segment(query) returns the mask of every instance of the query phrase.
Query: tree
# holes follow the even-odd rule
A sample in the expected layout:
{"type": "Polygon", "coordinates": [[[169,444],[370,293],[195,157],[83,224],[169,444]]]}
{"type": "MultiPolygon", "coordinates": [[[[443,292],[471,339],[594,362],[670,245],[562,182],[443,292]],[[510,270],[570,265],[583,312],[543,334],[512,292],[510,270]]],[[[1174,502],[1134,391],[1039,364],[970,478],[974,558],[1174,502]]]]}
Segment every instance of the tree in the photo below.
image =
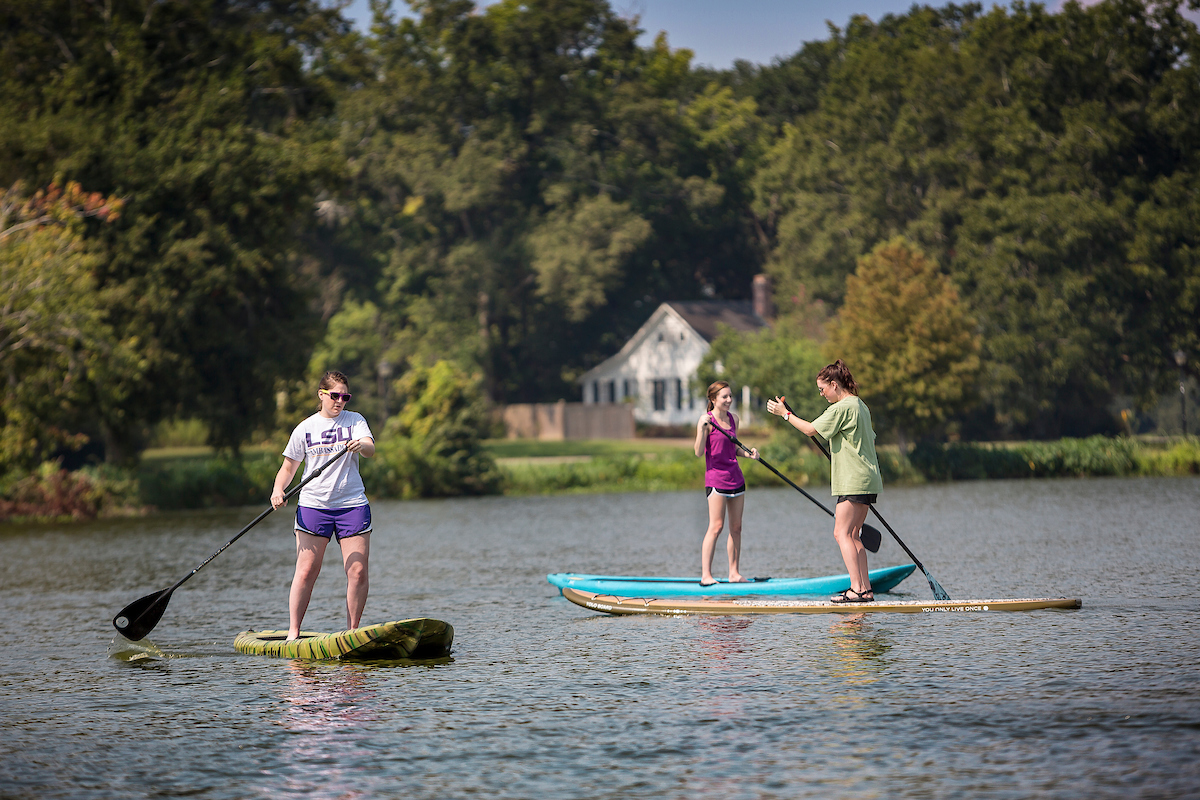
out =
{"type": "Polygon", "coordinates": [[[1177,3],[1108,0],[1086,7],[1070,2],[1055,14],[1038,5],[921,7],[874,22],[859,16],[830,40],[836,54],[822,74],[817,106],[792,120],[757,174],[755,210],[774,242],[767,266],[782,297],[796,294],[801,285],[837,306],[859,254],[902,234],[944,265],[981,328],[985,381],[979,432],[988,435],[1058,436],[1085,435],[1114,427],[1107,406],[1119,390],[1144,396],[1165,389],[1171,374],[1170,348],[1195,341],[1190,285],[1196,269],[1190,236],[1200,125],[1196,114],[1200,37],[1177,3]]]}
{"type": "Polygon", "coordinates": [[[703,395],[709,385],[718,380],[729,381],[737,397],[741,386],[748,385],[755,396],[764,399],[782,395],[796,412],[811,420],[825,409],[825,403],[814,391],[816,375],[825,364],[819,343],[803,334],[797,327],[783,321],[771,327],[752,332],[741,332],[725,328],[714,341],[698,367],[696,392],[703,395]]]}
{"type": "Polygon", "coordinates": [[[499,490],[500,477],[492,457],[482,446],[482,440],[490,434],[492,424],[477,376],[469,376],[452,363],[442,360],[429,367],[415,366],[396,382],[396,397],[403,407],[386,425],[379,465],[372,468],[372,481],[385,495],[405,498],[489,494],[499,490]]]}
{"type": "Polygon", "coordinates": [[[616,351],[660,300],[705,296],[746,297],[761,257],[759,240],[748,212],[747,184],[765,147],[764,129],[751,99],[735,97],[729,89],[691,81],[690,51],[671,49],[662,35],[648,48],[637,46],[637,31],[603,0],[505,0],[477,10],[474,3],[438,0],[420,4],[418,18],[397,20],[379,13],[368,49],[372,67],[339,104],[341,153],[353,165],[350,191],[369,202],[342,201],[362,230],[363,255],[355,263],[379,265],[377,289],[353,297],[377,303],[395,349],[406,363],[428,365],[443,357],[482,372],[485,389],[494,402],[551,400],[574,392],[573,378],[616,351]]]}
{"type": "Polygon", "coordinates": [[[103,261],[97,246],[85,237],[85,220],[115,222],[122,206],[120,199],[84,192],[77,183],[54,185],[25,197],[19,184],[0,192],[0,378],[5,384],[0,396],[0,465],[29,468],[59,448],[77,449],[88,439],[79,431],[94,408],[115,409],[129,403],[114,375],[139,371],[134,343],[120,339],[107,320],[95,276],[103,261]]]}
{"type": "Polygon", "coordinates": [[[883,421],[894,429],[904,454],[909,435],[919,435],[968,407],[976,397],[980,365],[980,343],[973,319],[968,316],[952,283],[925,254],[901,236],[876,246],[870,254],[859,259],[857,270],[847,281],[846,300],[831,330],[826,349],[831,359],[842,358],[849,366],[861,388],[862,397],[883,421]]]}
{"type": "Polygon", "coordinates": [[[334,10],[323,10],[315,0],[264,3],[235,0],[164,3],[118,0],[101,4],[18,0],[4,5],[0,39],[0,173],[43,184],[59,173],[125,200],[127,214],[97,238],[104,251],[92,274],[105,317],[118,339],[137,349],[139,369],[112,373],[113,393],[139,400],[95,408],[109,460],[136,459],[147,425],[167,416],[196,416],[206,423],[213,446],[235,449],[254,429],[272,422],[276,379],[302,374],[315,333],[303,271],[303,231],[310,226],[319,182],[338,176],[326,146],[307,139],[306,121],[333,110],[323,51],[350,30],[334,10]]]}

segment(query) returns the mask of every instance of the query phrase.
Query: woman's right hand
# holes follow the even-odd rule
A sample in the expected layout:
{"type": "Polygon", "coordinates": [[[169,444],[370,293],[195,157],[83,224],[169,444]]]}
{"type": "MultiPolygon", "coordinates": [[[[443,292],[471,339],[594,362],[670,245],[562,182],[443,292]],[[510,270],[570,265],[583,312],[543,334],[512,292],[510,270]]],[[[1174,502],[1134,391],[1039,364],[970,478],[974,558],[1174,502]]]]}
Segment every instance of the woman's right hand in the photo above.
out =
{"type": "Polygon", "coordinates": [[[271,496],[271,502],[273,509],[278,509],[286,504],[285,494],[282,490],[276,489],[271,496]]]}
{"type": "Polygon", "coordinates": [[[768,412],[775,415],[782,416],[786,409],[782,397],[778,397],[767,401],[766,408],[768,412]]]}

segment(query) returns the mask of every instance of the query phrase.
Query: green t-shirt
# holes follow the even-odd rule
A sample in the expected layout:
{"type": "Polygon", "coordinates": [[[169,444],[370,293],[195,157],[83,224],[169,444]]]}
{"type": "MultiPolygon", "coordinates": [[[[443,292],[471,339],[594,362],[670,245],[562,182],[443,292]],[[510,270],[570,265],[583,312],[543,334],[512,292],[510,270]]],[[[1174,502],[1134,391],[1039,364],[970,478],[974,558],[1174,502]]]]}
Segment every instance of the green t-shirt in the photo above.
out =
{"type": "Polygon", "coordinates": [[[843,495],[876,494],[882,491],[882,483],[874,443],[875,435],[873,431],[869,409],[858,396],[851,395],[833,404],[812,423],[816,430],[828,443],[831,456],[831,493],[835,496],[843,495]]]}

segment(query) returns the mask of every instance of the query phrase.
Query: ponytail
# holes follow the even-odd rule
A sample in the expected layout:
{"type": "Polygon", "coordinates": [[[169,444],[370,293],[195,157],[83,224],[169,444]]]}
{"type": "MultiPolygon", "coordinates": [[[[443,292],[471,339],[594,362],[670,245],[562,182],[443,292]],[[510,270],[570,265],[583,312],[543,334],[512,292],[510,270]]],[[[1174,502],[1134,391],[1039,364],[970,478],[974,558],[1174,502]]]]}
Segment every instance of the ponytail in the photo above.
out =
{"type": "Polygon", "coordinates": [[[819,372],[817,378],[826,382],[836,382],[845,390],[854,395],[858,395],[858,386],[845,363],[840,358],[832,364],[826,366],[819,372]]]}

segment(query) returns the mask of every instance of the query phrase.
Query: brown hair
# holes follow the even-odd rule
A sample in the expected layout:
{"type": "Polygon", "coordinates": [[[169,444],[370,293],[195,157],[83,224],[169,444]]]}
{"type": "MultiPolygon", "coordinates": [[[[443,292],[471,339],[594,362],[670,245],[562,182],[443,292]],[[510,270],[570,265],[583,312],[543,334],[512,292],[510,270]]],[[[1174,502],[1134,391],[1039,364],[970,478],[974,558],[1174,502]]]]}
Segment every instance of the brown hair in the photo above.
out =
{"type": "Polygon", "coordinates": [[[826,382],[836,382],[851,394],[858,395],[858,387],[847,366],[840,358],[832,364],[826,366],[818,373],[817,378],[826,382]]]}
{"type": "MultiPolygon", "coordinates": [[[[330,390],[335,384],[340,383],[349,388],[348,380],[346,376],[339,371],[331,370],[324,373],[319,382],[318,390],[330,390]]],[[[322,406],[319,400],[318,409],[322,406]]]]}
{"type": "Polygon", "coordinates": [[[731,385],[725,381],[716,381],[709,386],[707,392],[707,410],[712,411],[714,407],[714,402],[716,397],[722,389],[727,388],[731,385]]]}

